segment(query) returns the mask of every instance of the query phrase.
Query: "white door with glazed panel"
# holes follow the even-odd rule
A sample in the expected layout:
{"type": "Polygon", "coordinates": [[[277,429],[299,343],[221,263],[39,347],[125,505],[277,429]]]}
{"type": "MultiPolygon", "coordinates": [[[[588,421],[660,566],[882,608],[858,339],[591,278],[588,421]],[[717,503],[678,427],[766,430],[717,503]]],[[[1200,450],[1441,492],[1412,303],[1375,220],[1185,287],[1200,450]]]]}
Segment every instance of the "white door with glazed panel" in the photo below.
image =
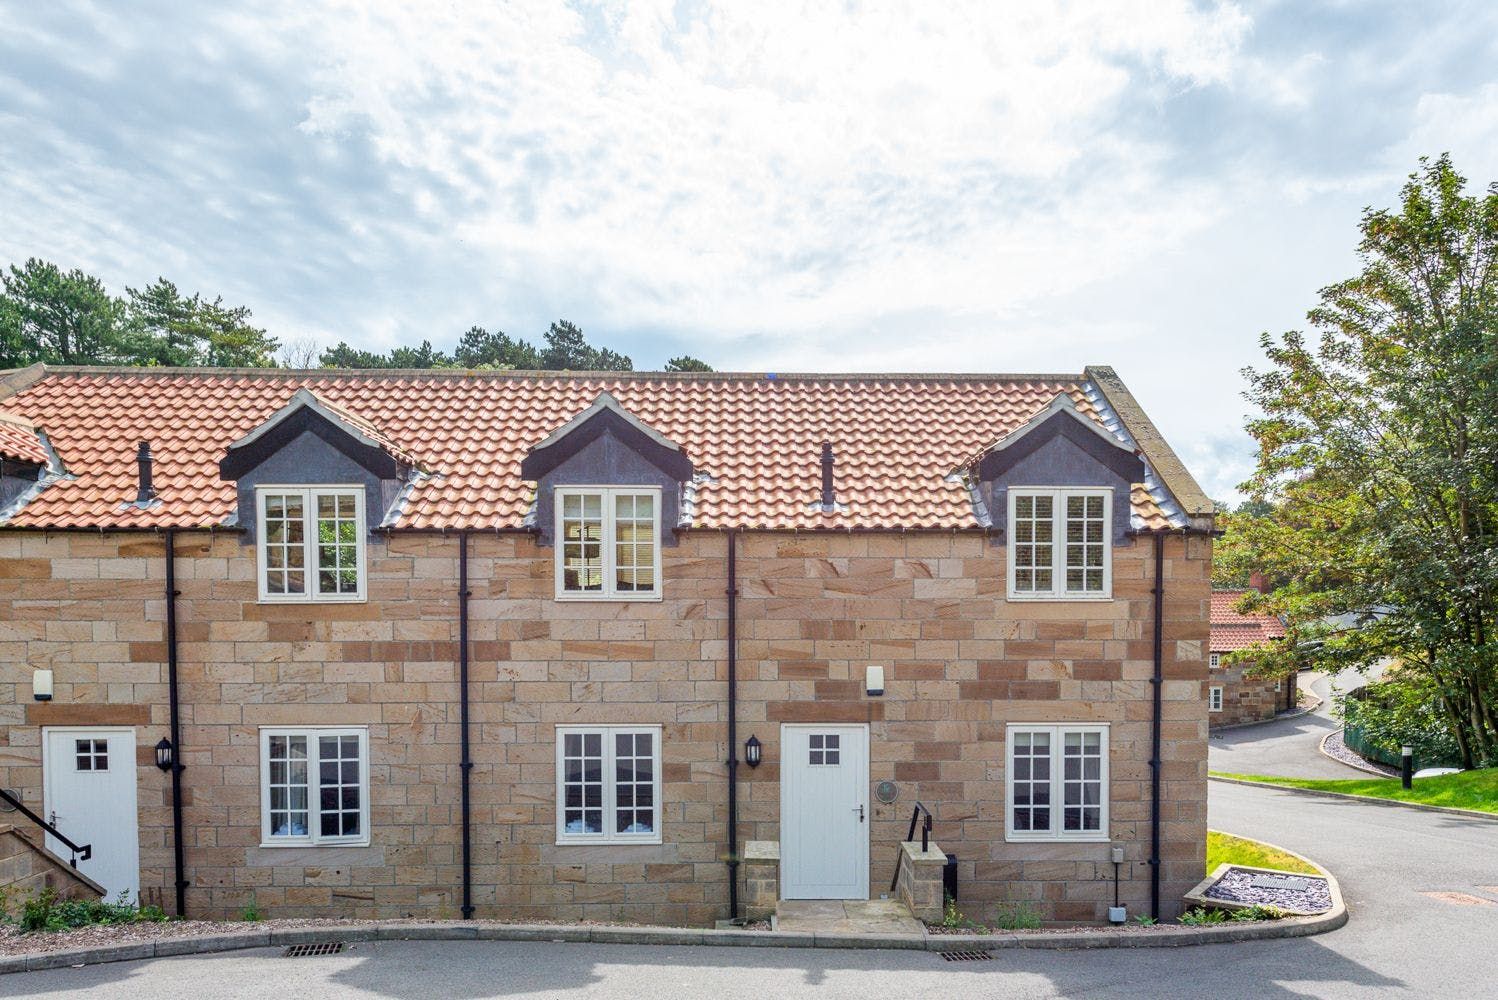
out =
{"type": "Polygon", "coordinates": [[[786,899],[868,899],[869,886],[868,728],[863,725],[820,725],[783,724],[781,735],[781,896],[786,899]]]}

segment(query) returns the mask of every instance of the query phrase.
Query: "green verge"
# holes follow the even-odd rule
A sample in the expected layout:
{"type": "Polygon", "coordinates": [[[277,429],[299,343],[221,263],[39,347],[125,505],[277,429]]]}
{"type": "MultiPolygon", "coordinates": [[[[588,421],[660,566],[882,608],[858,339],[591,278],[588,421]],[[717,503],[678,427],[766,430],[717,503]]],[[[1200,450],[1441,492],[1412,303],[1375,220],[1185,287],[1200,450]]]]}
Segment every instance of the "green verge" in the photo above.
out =
{"type": "Polygon", "coordinates": [[[1276,869],[1309,874],[1317,874],[1316,869],[1299,858],[1260,842],[1209,830],[1207,842],[1205,871],[1209,874],[1223,863],[1253,867],[1276,869]]]}
{"type": "Polygon", "coordinates": [[[1417,779],[1410,790],[1403,789],[1399,779],[1306,779],[1210,771],[1211,776],[1237,779],[1279,786],[1340,793],[1371,798],[1473,810],[1498,814],[1498,767],[1417,779]]]}

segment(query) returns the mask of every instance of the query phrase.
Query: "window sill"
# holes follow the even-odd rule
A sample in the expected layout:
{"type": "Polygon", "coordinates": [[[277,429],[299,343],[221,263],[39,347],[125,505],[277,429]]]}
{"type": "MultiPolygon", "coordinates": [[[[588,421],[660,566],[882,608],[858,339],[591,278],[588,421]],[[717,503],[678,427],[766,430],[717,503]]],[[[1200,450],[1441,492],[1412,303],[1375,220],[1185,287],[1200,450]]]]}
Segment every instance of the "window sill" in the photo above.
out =
{"type": "Polygon", "coordinates": [[[602,835],[559,835],[555,842],[557,846],[602,846],[617,847],[640,846],[660,846],[664,840],[659,835],[647,838],[643,837],[636,837],[627,839],[602,835]]]}
{"type": "Polygon", "coordinates": [[[628,595],[574,594],[557,594],[554,599],[558,602],[573,603],[660,603],[663,599],[663,594],[641,595],[628,595]]]}
{"type": "Polygon", "coordinates": [[[1012,843],[1049,843],[1058,844],[1075,843],[1079,844],[1110,843],[1112,838],[1100,832],[1083,835],[1062,836],[1045,834],[1039,835],[1030,835],[1022,833],[1006,832],[1005,842],[1012,843]]]}
{"type": "Polygon", "coordinates": [[[1102,603],[1114,601],[1112,594],[1100,595],[1057,595],[1053,594],[1033,595],[1009,593],[1005,599],[1010,602],[1025,603],[1102,603]]]}
{"type": "Polygon", "coordinates": [[[300,849],[315,848],[358,848],[372,846],[368,837],[359,839],[330,840],[316,841],[304,838],[292,839],[288,838],[269,840],[262,838],[259,847],[263,849],[275,849],[296,848],[300,849]]]}
{"type": "Polygon", "coordinates": [[[363,595],[355,596],[328,597],[309,597],[298,595],[290,596],[260,595],[257,600],[257,604],[309,605],[332,604],[358,604],[367,603],[367,596],[363,595]]]}

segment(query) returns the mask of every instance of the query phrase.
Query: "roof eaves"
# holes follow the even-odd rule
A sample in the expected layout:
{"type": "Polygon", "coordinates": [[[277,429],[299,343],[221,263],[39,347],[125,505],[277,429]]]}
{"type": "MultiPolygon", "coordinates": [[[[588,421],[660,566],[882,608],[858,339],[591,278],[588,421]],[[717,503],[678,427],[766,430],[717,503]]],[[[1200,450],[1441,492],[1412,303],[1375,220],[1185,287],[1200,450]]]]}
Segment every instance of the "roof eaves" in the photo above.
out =
{"type": "Polygon", "coordinates": [[[1118,427],[1138,449],[1148,463],[1146,484],[1154,495],[1156,486],[1162,492],[1154,497],[1169,516],[1178,513],[1195,527],[1211,528],[1216,508],[1112,368],[1105,366],[1086,366],[1085,373],[1091,390],[1095,390],[1095,403],[1102,403],[1116,420],[1118,427]]]}

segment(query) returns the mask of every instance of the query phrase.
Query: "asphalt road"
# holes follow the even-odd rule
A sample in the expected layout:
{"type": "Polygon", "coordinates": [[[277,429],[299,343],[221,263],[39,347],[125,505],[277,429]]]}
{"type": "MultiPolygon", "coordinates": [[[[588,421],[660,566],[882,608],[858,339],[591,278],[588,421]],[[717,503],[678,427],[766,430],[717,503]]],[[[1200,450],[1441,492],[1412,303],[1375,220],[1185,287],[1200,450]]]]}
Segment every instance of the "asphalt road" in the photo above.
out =
{"type": "Polygon", "coordinates": [[[929,953],[511,943],[362,943],[340,957],[290,960],[271,950],[126,963],[0,977],[0,995],[214,1000],[233,997],[445,997],[606,998],[610,1000],[701,997],[756,1000],[811,997],[883,1000],[1018,997],[1268,998],[1459,997],[1465,1000],[1498,996],[1498,824],[1438,814],[1213,783],[1210,820],[1216,828],[1265,839],[1319,859],[1339,876],[1353,918],[1345,928],[1319,937],[1174,949],[1000,952],[989,962],[951,964],[929,953]],[[1486,902],[1460,905],[1431,898],[1423,892],[1457,892],[1486,902]]]}
{"type": "Polygon", "coordinates": [[[1294,777],[1338,779],[1368,777],[1366,773],[1326,757],[1318,749],[1321,739],[1342,726],[1331,714],[1333,692],[1344,692],[1363,685],[1367,679],[1355,671],[1347,671],[1332,678],[1320,673],[1311,674],[1310,689],[1323,699],[1315,712],[1291,718],[1281,718],[1212,735],[1209,745],[1209,768],[1214,771],[1294,777]]]}

